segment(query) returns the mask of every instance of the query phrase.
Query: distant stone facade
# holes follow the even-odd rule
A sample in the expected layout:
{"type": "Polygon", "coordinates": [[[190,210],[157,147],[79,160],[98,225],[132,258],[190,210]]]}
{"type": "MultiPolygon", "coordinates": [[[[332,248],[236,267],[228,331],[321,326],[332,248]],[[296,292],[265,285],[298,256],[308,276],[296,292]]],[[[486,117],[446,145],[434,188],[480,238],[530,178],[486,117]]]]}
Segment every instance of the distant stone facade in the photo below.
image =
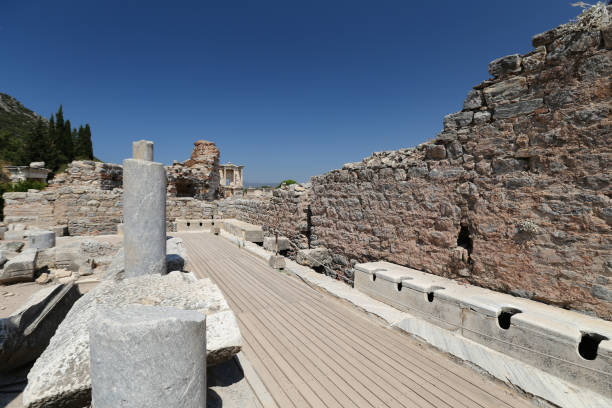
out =
{"type": "Polygon", "coordinates": [[[227,163],[220,166],[221,193],[221,197],[229,198],[230,197],[242,195],[243,183],[243,172],[244,166],[236,165],[232,163],[227,163]]]}

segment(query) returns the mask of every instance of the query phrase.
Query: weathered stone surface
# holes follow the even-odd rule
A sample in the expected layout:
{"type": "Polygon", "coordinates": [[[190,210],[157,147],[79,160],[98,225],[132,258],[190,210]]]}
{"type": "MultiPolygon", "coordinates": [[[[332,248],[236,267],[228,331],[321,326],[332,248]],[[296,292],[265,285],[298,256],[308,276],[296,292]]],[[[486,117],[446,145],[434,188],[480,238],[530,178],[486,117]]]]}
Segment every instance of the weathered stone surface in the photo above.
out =
{"type": "MultiPolygon", "coordinates": [[[[217,198],[220,193],[220,168],[219,161],[220,153],[214,142],[203,140],[194,141],[194,148],[190,159],[181,163],[176,162],[171,166],[166,167],[168,182],[168,193],[172,196],[189,196],[207,200],[212,200],[217,198]]],[[[200,217],[188,217],[191,218],[202,218],[200,217]]]]}
{"type": "Polygon", "coordinates": [[[483,104],[482,92],[479,90],[470,90],[463,104],[463,108],[464,110],[475,109],[479,108],[484,105],[483,104]]]}
{"type": "Polygon", "coordinates": [[[459,112],[445,116],[444,121],[444,130],[451,129],[455,129],[469,125],[472,121],[474,113],[470,111],[464,112],[459,112]]]}
{"type": "Polygon", "coordinates": [[[166,176],[163,164],[133,159],[125,159],[124,164],[124,237],[125,273],[127,277],[166,272],[166,222],[165,218],[166,192],[166,176]]]}
{"type": "Polygon", "coordinates": [[[99,408],[133,407],[164,408],[174,406],[198,408],[204,407],[206,403],[206,316],[199,312],[165,307],[154,307],[138,305],[130,305],[125,307],[115,309],[103,308],[97,312],[89,328],[92,393],[92,405],[99,408]],[[168,338],[172,338],[172,347],[168,345],[168,338]]]}
{"type": "Polygon", "coordinates": [[[56,329],[80,295],[76,286],[71,284],[65,285],[60,284],[47,287],[37,292],[30,297],[25,304],[7,318],[0,320],[0,372],[6,372],[35,360],[47,346],[56,329]]]}
{"type": "Polygon", "coordinates": [[[0,251],[0,268],[2,268],[7,261],[8,260],[3,252],[4,251],[0,251]]]}
{"type": "Polygon", "coordinates": [[[14,231],[9,230],[4,233],[4,239],[7,240],[23,240],[25,237],[26,232],[23,230],[12,230],[14,231]]]}
{"type": "Polygon", "coordinates": [[[612,48],[612,23],[610,23],[601,30],[602,35],[604,43],[605,48],[612,48]]]}
{"type": "Polygon", "coordinates": [[[270,267],[274,268],[275,269],[284,269],[286,265],[285,258],[282,256],[272,255],[270,258],[268,263],[270,267]]]}
{"type": "Polygon", "coordinates": [[[51,231],[37,231],[29,234],[29,247],[39,249],[45,249],[54,247],[56,242],[56,236],[55,232],[51,231]]]}
{"type": "Polygon", "coordinates": [[[174,237],[167,240],[166,247],[166,253],[167,251],[166,259],[167,273],[174,271],[181,271],[185,270],[186,265],[187,261],[187,252],[185,247],[184,247],[182,238],[178,238],[174,237]]]}
{"type": "Polygon", "coordinates": [[[132,158],[147,161],[153,161],[154,153],[154,145],[152,141],[144,140],[141,140],[132,142],[132,147],[133,153],[132,158]]]}
{"type": "Polygon", "coordinates": [[[525,94],[528,90],[526,78],[518,76],[501,82],[499,82],[483,90],[485,101],[489,107],[495,107],[500,104],[513,100],[525,94]]]}
{"type": "Polygon", "coordinates": [[[207,315],[206,341],[207,345],[207,365],[216,364],[239,352],[241,347],[241,339],[236,320],[219,289],[207,279],[197,280],[193,275],[180,272],[173,272],[167,275],[145,275],[116,282],[112,280],[104,281],[77,301],[56,332],[47,348],[35,363],[28,377],[28,385],[24,393],[24,408],[84,406],[90,402],[91,384],[89,365],[89,344],[88,327],[100,306],[117,308],[133,304],[170,307],[198,311],[207,315]]]}
{"type": "Polygon", "coordinates": [[[489,73],[494,76],[497,77],[503,76],[508,73],[516,73],[521,71],[521,56],[518,54],[514,54],[496,59],[489,63],[489,73]]]}
{"type": "Polygon", "coordinates": [[[276,238],[273,236],[269,237],[264,237],[263,245],[264,249],[270,251],[274,251],[278,249],[278,251],[285,251],[290,249],[291,247],[289,239],[287,237],[281,236],[278,237],[278,248],[277,247],[276,238]]]}
{"type": "Polygon", "coordinates": [[[0,283],[9,283],[33,281],[36,263],[37,250],[33,248],[25,250],[16,257],[5,263],[4,268],[0,272],[0,283]]]}
{"type": "Polygon", "coordinates": [[[20,252],[25,245],[23,242],[0,242],[0,250],[1,250],[9,252],[20,252]]]}
{"type": "Polygon", "coordinates": [[[442,145],[429,145],[427,148],[427,158],[434,160],[441,160],[446,158],[446,148],[442,145]]]}
{"type": "Polygon", "coordinates": [[[311,267],[316,267],[327,266],[331,261],[331,256],[328,249],[320,247],[322,248],[306,249],[298,250],[296,260],[299,264],[311,267]]]}
{"type": "Polygon", "coordinates": [[[495,119],[501,119],[510,118],[531,113],[536,110],[544,106],[543,103],[543,99],[539,98],[534,99],[526,100],[499,106],[495,110],[493,117],[495,119]]]}

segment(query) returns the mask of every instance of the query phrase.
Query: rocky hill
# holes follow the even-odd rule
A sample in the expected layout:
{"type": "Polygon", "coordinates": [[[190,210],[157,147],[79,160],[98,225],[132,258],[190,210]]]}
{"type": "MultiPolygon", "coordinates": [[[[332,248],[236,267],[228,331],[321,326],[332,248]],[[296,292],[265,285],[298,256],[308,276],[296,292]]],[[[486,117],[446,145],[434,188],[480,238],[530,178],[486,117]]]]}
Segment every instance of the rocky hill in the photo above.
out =
{"type": "Polygon", "coordinates": [[[18,100],[8,94],[0,93],[0,161],[10,162],[14,162],[18,161],[19,155],[27,135],[34,130],[36,123],[40,119],[47,124],[47,120],[21,104],[18,100]]]}

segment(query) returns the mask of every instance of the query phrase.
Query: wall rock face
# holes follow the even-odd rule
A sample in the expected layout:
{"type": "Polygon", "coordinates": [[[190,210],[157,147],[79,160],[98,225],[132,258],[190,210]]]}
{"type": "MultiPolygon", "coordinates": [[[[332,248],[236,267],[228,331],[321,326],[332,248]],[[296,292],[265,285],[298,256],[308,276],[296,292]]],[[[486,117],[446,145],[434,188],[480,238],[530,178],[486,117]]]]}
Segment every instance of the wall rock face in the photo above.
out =
{"type": "Polygon", "coordinates": [[[56,175],[49,185],[50,188],[57,188],[69,185],[77,185],[81,187],[92,187],[104,190],[109,190],[122,187],[123,169],[121,165],[110,163],[106,163],[90,161],[74,161],[68,165],[68,167],[65,172],[56,175]]]}
{"type": "Polygon", "coordinates": [[[241,198],[229,198],[217,202],[218,218],[236,218],[246,222],[262,226],[268,235],[273,235],[277,230],[279,235],[288,237],[294,245],[289,252],[294,254],[296,247],[308,249],[311,236],[309,217],[309,202],[310,185],[292,185],[274,190],[272,197],[265,197],[253,199],[241,198]]]}
{"type": "Polygon", "coordinates": [[[443,276],[612,319],[612,201],[610,186],[612,178],[612,108],[611,100],[612,51],[604,46],[601,31],[567,31],[568,27],[534,37],[535,50],[525,55],[513,55],[493,61],[488,68],[494,78],[478,85],[468,94],[461,111],[444,117],[444,130],[432,141],[413,149],[376,153],[358,163],[349,163],[342,168],[312,179],[311,203],[314,246],[325,246],[333,252],[336,269],[346,274],[348,263],[385,260],[443,276]]]}
{"type": "Polygon", "coordinates": [[[220,153],[214,142],[199,140],[194,143],[194,149],[190,159],[182,163],[175,162],[172,166],[167,166],[166,168],[168,183],[168,191],[171,196],[186,197],[193,197],[208,200],[213,200],[217,198],[219,194],[220,177],[219,164],[220,153]]]}

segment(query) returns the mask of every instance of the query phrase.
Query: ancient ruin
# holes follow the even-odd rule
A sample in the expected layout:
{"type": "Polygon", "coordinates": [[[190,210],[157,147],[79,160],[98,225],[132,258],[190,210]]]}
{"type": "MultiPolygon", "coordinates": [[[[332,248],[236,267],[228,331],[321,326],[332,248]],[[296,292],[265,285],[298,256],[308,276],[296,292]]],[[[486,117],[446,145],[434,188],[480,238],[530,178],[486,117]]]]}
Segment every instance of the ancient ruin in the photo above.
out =
{"type": "Polygon", "coordinates": [[[584,11],[576,20],[532,37],[533,51],[498,58],[489,64],[490,77],[469,90],[459,111],[442,118],[443,130],[422,145],[377,153],[301,183],[256,190],[243,189],[243,166],[219,163],[220,153],[214,142],[197,140],[190,159],[167,166],[155,162],[152,141],[134,141],[132,157],[119,164],[75,161],[44,190],[5,194],[5,224],[0,229],[0,291],[20,293],[18,285],[43,286],[9,311],[0,324],[0,373],[32,364],[23,396],[24,407],[96,406],[113,407],[129,399],[129,406],[203,406],[207,391],[229,407],[284,406],[612,407],[612,87],[612,7],[599,4],[584,11]]]}

